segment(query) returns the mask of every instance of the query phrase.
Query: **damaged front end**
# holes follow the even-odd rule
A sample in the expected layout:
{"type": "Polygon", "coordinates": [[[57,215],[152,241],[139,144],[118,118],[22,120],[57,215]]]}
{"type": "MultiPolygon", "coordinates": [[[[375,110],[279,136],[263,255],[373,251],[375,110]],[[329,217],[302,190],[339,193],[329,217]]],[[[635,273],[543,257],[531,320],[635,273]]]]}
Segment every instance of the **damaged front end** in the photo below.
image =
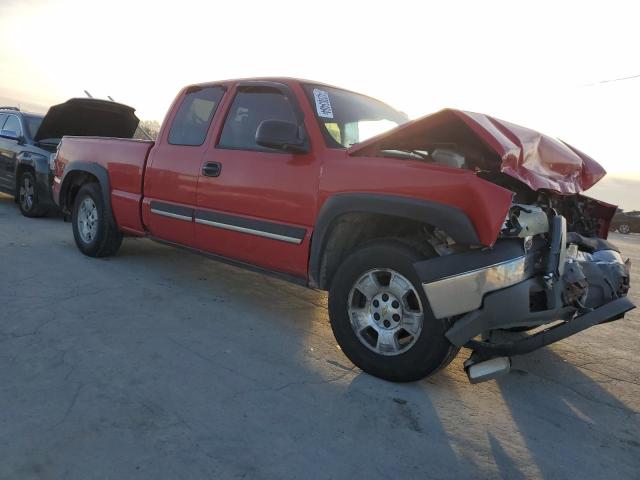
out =
{"type": "MultiPolygon", "coordinates": [[[[452,317],[457,318],[445,335],[455,345],[468,347],[474,352],[465,365],[471,381],[480,381],[492,378],[492,374],[508,370],[509,357],[526,353],[562,339],[595,325],[620,318],[635,306],[626,297],[629,287],[629,259],[625,262],[616,248],[608,241],[567,231],[567,223],[564,217],[557,214],[549,216],[545,227],[541,219],[548,216],[541,208],[530,207],[526,218],[538,227],[531,236],[509,236],[512,231],[508,227],[503,231],[505,235],[490,249],[477,250],[424,261],[415,265],[435,316],[439,318],[452,317]],[[530,335],[507,342],[494,342],[492,333],[501,330],[532,329],[556,321],[551,327],[530,335]],[[531,220],[532,215],[540,218],[531,220]]],[[[522,212],[524,207],[516,204],[511,211],[522,212]]]]}
{"type": "Polygon", "coordinates": [[[592,159],[571,146],[534,131],[481,114],[451,110],[445,110],[402,126],[350,149],[353,155],[363,154],[417,160],[474,171],[478,177],[513,191],[513,202],[495,243],[489,247],[458,249],[414,265],[435,317],[453,319],[446,336],[453,345],[470,348],[473,353],[464,365],[471,382],[484,381],[510,369],[510,357],[527,353],[599,324],[623,318],[624,314],[635,307],[628,298],[630,261],[624,261],[618,249],[606,240],[611,219],[616,211],[616,207],[580,194],[606,175],[604,169],[592,159]],[[513,334],[510,339],[498,339],[504,331],[517,331],[534,330],[529,335],[513,334]]]}

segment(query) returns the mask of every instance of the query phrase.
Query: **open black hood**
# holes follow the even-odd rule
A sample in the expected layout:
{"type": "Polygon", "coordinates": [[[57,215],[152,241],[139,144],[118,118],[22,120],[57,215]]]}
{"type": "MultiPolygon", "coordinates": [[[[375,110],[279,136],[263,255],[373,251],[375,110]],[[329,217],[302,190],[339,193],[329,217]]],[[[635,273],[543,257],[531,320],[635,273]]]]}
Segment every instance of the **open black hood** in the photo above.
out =
{"type": "Polygon", "coordinates": [[[135,114],[135,109],[119,103],[103,100],[87,98],[73,98],[61,104],[50,107],[34,137],[35,141],[54,138],[61,138],[66,135],[73,136],[93,136],[127,138],[132,138],[140,121],[135,114]]]}

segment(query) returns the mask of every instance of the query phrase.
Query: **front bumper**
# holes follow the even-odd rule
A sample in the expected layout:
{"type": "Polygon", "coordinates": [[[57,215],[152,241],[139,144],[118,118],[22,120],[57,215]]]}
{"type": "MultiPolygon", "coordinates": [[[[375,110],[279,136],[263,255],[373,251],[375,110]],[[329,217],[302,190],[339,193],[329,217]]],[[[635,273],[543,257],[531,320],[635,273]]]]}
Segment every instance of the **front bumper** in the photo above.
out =
{"type": "MultiPolygon", "coordinates": [[[[572,257],[567,251],[566,223],[562,216],[552,218],[548,244],[541,248],[526,250],[522,239],[501,239],[493,248],[450,255],[419,262],[414,265],[435,318],[455,317],[455,322],[445,334],[452,344],[471,348],[478,353],[481,349],[490,358],[501,355],[516,355],[530,351],[600,323],[620,318],[635,306],[625,297],[629,284],[629,263],[623,263],[618,253],[607,255],[611,250],[602,251],[605,255],[583,255],[579,258],[572,257]],[[493,330],[540,326],[556,321],[562,322],[553,327],[553,334],[534,335],[517,344],[496,345],[474,340],[479,334],[485,336],[493,330]]],[[[595,247],[612,248],[603,241],[595,247]]],[[[594,239],[582,239],[585,243],[594,239]]]]}
{"type": "Polygon", "coordinates": [[[520,241],[498,243],[494,249],[459,254],[454,257],[440,257],[431,261],[423,262],[416,267],[421,278],[424,291],[436,318],[450,317],[475,310],[481,307],[486,294],[512,286],[525,280],[532,274],[527,271],[527,256],[520,241]]]}

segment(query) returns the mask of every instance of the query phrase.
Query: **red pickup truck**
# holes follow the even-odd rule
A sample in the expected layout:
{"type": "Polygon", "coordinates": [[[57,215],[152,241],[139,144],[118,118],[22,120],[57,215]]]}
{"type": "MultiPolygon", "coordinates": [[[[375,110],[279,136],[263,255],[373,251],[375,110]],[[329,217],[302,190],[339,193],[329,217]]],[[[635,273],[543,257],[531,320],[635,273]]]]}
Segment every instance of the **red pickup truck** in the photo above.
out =
{"type": "Polygon", "coordinates": [[[463,345],[473,352],[464,365],[471,382],[483,381],[509,369],[511,356],[526,353],[595,325],[620,318],[634,306],[626,296],[629,286],[629,264],[606,238],[615,207],[580,195],[606,174],[596,161],[569,145],[526,128],[485,115],[448,109],[413,121],[382,102],[360,94],[311,81],[283,78],[258,78],[215,82],[185,87],[175,99],[156,142],[104,138],[64,137],[55,159],[54,200],[71,218],[76,245],[84,254],[96,257],[116,254],[124,235],[143,236],[191,249],[234,264],[272,274],[316,289],[329,290],[329,315],[334,334],[345,355],[366,372],[393,381],[414,381],[447,366],[463,345]],[[530,334],[505,341],[495,332],[538,329],[530,334]]]}

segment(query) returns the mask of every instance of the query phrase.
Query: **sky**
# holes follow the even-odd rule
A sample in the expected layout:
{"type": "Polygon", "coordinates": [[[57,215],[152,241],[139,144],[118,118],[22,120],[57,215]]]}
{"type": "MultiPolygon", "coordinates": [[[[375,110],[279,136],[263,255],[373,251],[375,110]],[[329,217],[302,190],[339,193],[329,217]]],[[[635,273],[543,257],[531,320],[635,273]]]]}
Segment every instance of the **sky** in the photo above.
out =
{"type": "Polygon", "coordinates": [[[187,84],[231,78],[274,75],[306,78],[333,84],[380,98],[414,118],[448,107],[481,112],[529,127],[566,141],[598,160],[610,174],[593,192],[628,209],[640,209],[640,150],[636,145],[640,135],[640,77],[618,81],[609,80],[640,75],[640,29],[637,25],[640,9],[636,2],[544,1],[402,1],[249,1],[223,2],[183,0],[179,2],[116,0],[0,0],[0,101],[18,101],[26,107],[42,110],[89,90],[95,97],[111,97],[136,108],[139,118],[161,121],[178,89],[187,84]]]}

